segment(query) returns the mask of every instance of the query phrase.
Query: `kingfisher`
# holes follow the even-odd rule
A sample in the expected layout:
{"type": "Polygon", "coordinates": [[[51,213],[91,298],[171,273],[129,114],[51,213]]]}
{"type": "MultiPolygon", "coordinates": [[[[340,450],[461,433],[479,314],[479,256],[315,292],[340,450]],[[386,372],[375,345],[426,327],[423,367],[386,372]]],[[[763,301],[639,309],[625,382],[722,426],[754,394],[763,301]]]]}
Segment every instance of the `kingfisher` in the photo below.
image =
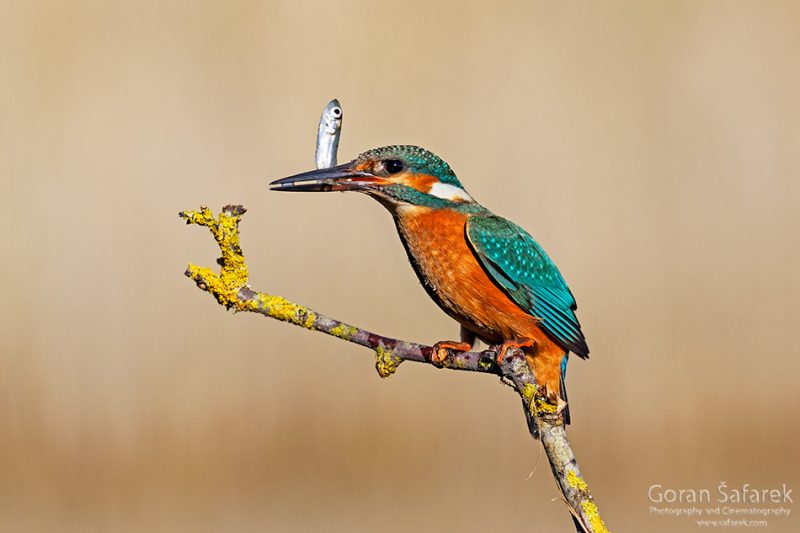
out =
{"type": "Polygon", "coordinates": [[[410,262],[427,293],[443,311],[460,324],[460,341],[437,341],[431,355],[434,362],[442,362],[448,350],[468,351],[474,348],[478,339],[489,345],[500,345],[497,360],[501,362],[511,347],[522,350],[541,390],[563,415],[567,424],[570,420],[564,383],[569,353],[588,359],[589,349],[575,313],[577,306],[572,293],[555,264],[531,235],[518,225],[493,213],[474,200],[462,185],[449,165],[431,151],[412,145],[394,145],[369,150],[348,163],[303,173],[271,182],[271,190],[299,192],[354,191],[363,193],[377,200],[391,213],[410,262]]]}

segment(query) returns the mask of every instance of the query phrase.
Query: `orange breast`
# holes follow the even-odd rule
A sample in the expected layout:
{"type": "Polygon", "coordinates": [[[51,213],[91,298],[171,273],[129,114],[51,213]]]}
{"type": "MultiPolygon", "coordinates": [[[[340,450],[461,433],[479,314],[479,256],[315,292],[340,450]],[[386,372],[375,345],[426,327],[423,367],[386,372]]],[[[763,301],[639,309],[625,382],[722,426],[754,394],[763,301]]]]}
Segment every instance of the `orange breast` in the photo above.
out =
{"type": "Polygon", "coordinates": [[[421,281],[438,305],[453,318],[488,344],[496,344],[515,339],[534,339],[535,345],[526,351],[538,382],[546,386],[549,394],[557,394],[560,382],[560,366],[565,350],[559,346],[538,327],[538,319],[516,305],[490,278],[478,261],[467,240],[465,226],[468,215],[453,210],[411,206],[398,207],[395,213],[396,224],[421,281]]]}
{"type": "Polygon", "coordinates": [[[538,320],[515,304],[489,277],[472,251],[465,234],[465,226],[468,215],[452,210],[410,206],[399,208],[396,217],[398,229],[416,266],[422,282],[427,284],[438,304],[451,316],[486,342],[494,344],[516,338],[547,339],[537,325],[538,320]]]}

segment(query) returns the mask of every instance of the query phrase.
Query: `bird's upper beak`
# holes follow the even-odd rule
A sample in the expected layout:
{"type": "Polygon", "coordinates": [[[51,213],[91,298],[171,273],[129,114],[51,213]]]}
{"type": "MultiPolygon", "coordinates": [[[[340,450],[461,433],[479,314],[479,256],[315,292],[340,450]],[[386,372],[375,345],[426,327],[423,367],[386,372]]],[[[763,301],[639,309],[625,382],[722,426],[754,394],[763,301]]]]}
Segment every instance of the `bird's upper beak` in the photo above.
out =
{"type": "Polygon", "coordinates": [[[297,192],[317,192],[359,190],[368,190],[389,183],[387,179],[362,171],[356,170],[354,162],[350,162],[339,166],[306,172],[271,182],[270,186],[271,190],[297,192]]]}

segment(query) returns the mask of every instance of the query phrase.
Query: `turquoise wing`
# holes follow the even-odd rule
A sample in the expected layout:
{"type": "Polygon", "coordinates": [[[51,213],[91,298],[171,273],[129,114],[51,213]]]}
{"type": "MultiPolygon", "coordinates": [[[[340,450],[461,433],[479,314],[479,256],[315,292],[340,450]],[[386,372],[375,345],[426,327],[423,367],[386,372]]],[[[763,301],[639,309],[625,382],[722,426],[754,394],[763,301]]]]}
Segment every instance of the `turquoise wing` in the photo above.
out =
{"type": "Polygon", "coordinates": [[[572,294],[556,266],[539,245],[524,229],[500,216],[470,216],[466,225],[467,237],[482,265],[494,282],[502,288],[520,308],[541,319],[540,326],[567,350],[583,358],[588,357],[589,350],[575,313],[577,306],[572,294]]]}

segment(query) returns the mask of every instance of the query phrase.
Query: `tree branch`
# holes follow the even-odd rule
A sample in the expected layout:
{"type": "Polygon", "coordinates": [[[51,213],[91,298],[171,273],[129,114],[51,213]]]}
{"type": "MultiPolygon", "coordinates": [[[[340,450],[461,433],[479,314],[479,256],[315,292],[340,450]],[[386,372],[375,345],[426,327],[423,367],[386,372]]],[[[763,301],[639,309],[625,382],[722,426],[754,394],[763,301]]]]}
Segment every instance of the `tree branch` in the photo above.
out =
{"type": "MultiPolygon", "coordinates": [[[[329,317],[279,296],[253,290],[248,284],[248,269],[240,244],[239,223],[247,209],[238,205],[228,205],[217,218],[206,206],[197,211],[185,211],[178,213],[187,223],[208,227],[221,251],[219,274],[209,268],[189,264],[184,274],[195,281],[199,288],[210,293],[222,305],[237,312],[244,311],[256,313],[317,331],[372,349],[375,355],[375,367],[382,379],[391,376],[403,361],[413,361],[450,369],[485,373],[499,376],[520,395],[531,434],[534,438],[540,437],[553,473],[578,531],[601,533],[608,531],[593,500],[587,484],[582,476],[566,435],[562,416],[539,388],[523,353],[517,349],[508,351],[501,363],[497,363],[498,345],[479,352],[463,352],[448,350],[443,361],[433,362],[433,347],[383,336],[329,317]]],[[[317,141],[317,165],[323,167],[335,162],[343,112],[335,99],[323,110],[317,141]]]]}
{"type": "Polygon", "coordinates": [[[480,372],[500,376],[510,383],[521,397],[531,433],[534,437],[540,436],[553,472],[568,506],[581,530],[598,533],[607,531],[580,471],[566,436],[562,416],[540,391],[524,356],[520,350],[511,350],[499,365],[496,358],[499,348],[495,346],[480,352],[463,352],[448,350],[443,362],[434,363],[431,356],[434,347],[383,336],[335,319],[279,296],[253,290],[248,284],[248,268],[240,246],[239,222],[246,211],[244,207],[228,205],[217,218],[206,206],[197,211],[185,211],[178,214],[189,224],[204,226],[210,230],[222,254],[217,261],[221,267],[218,273],[209,268],[190,264],[184,273],[201,289],[208,292],[222,305],[237,312],[243,311],[252,312],[317,331],[372,349],[375,355],[375,364],[378,374],[384,378],[393,374],[403,361],[412,361],[449,369],[480,372]]]}

